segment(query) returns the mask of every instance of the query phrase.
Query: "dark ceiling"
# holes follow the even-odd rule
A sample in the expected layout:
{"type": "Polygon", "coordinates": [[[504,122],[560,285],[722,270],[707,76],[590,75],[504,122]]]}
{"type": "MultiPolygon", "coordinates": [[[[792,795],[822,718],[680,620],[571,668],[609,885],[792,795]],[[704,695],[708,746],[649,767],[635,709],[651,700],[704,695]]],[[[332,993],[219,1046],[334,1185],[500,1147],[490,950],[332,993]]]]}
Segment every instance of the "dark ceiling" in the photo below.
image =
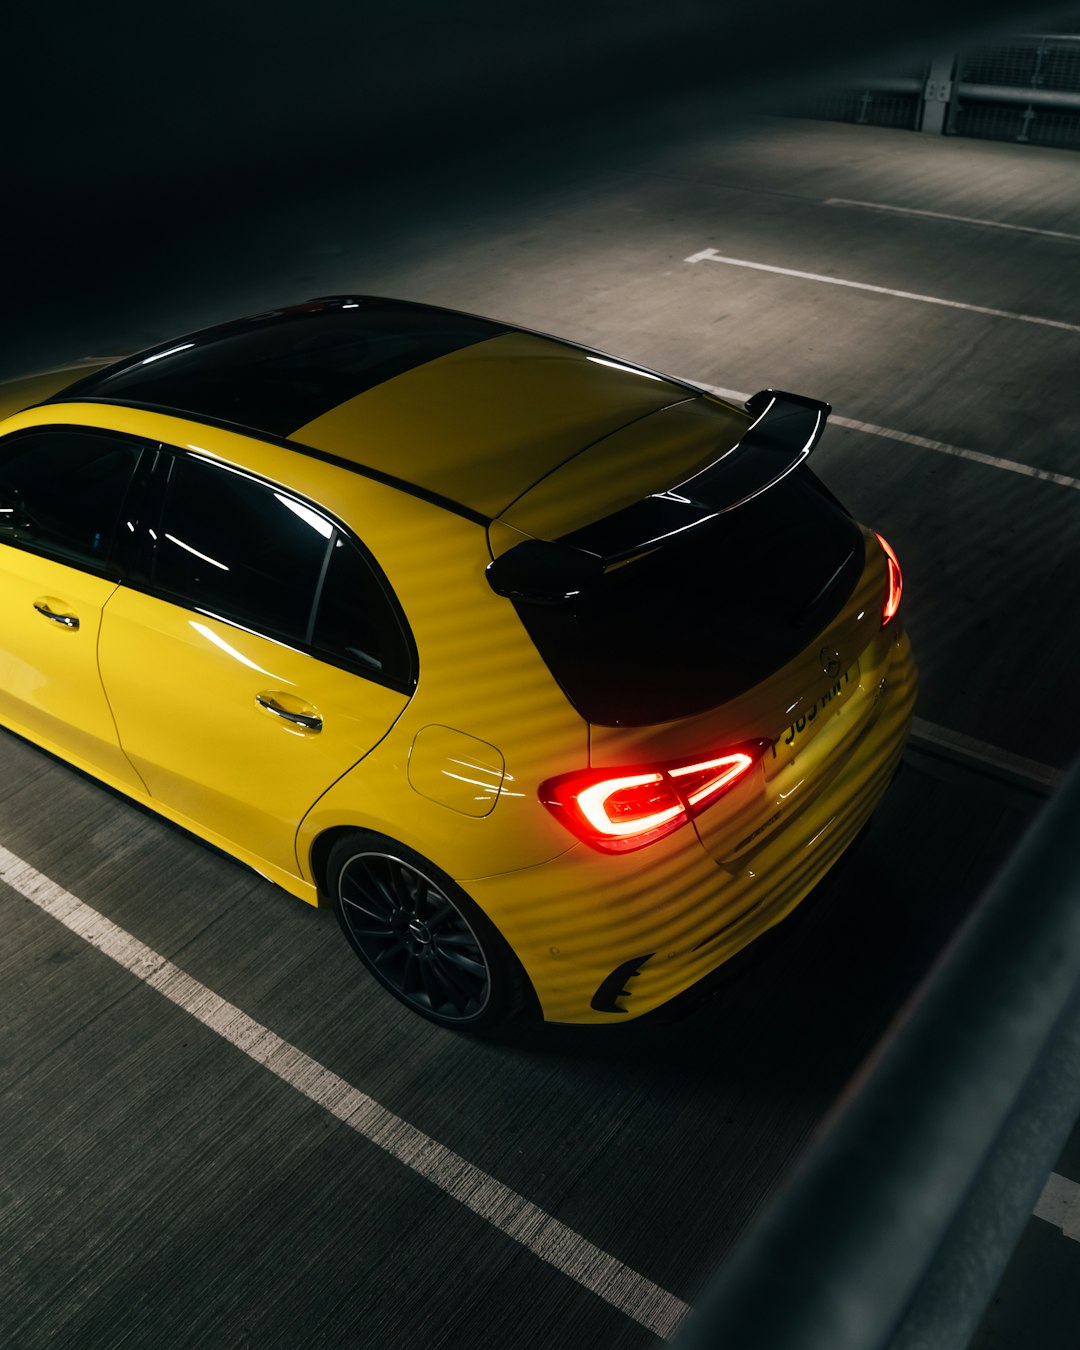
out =
{"type": "Polygon", "coordinates": [[[1019,28],[1036,32],[1077,7],[1026,9],[1015,0],[909,0],[902,6],[774,0],[770,3],[709,4],[699,0],[469,0],[457,6],[418,0],[392,7],[324,0],[287,4],[187,3],[169,8],[122,0],[109,6],[24,5],[6,15],[5,70],[1,89],[7,178],[3,212],[7,234],[3,346],[10,357],[24,325],[55,325],[70,304],[97,306],[142,286],[182,240],[188,286],[200,285],[198,260],[242,247],[280,207],[347,187],[369,192],[373,219],[393,222],[400,198],[403,229],[418,185],[430,181],[429,204],[452,175],[477,194],[524,194],[588,163],[617,158],[775,101],[777,93],[856,70],[883,68],[1019,28]]]}

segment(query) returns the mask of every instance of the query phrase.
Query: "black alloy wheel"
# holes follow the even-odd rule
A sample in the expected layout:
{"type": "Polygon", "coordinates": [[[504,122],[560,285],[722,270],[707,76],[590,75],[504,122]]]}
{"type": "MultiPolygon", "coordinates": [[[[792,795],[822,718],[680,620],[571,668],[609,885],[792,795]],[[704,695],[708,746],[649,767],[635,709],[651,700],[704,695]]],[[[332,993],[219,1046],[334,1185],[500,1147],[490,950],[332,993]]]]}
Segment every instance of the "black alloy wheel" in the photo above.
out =
{"type": "Polygon", "coordinates": [[[413,851],[374,836],[352,835],[338,842],[330,853],[328,872],[339,920],[354,950],[380,982],[410,1009],[441,1025],[469,1029],[489,1027],[507,1020],[527,1002],[528,982],[516,959],[489,921],[454,882],[413,851]]]}

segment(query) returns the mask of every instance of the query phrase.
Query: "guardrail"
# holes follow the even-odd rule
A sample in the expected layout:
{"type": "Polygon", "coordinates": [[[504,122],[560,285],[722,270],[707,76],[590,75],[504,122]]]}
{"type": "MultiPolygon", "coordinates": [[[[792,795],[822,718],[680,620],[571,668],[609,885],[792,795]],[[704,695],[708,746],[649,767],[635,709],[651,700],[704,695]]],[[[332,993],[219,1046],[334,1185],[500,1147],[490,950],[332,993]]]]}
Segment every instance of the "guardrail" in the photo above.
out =
{"type": "Polygon", "coordinates": [[[929,61],[921,74],[869,77],[848,82],[843,88],[810,100],[806,109],[825,109],[815,114],[875,125],[903,126],[926,132],[978,136],[1080,148],[1080,35],[1076,34],[1018,35],[994,47],[938,56],[929,61]]]}
{"type": "Polygon", "coordinates": [[[677,1350],[919,1350],[961,1350],[968,1343],[1080,1109],[1080,767],[1078,762],[906,1008],[787,1183],[740,1242],[717,1284],[673,1341],[677,1350]]]}

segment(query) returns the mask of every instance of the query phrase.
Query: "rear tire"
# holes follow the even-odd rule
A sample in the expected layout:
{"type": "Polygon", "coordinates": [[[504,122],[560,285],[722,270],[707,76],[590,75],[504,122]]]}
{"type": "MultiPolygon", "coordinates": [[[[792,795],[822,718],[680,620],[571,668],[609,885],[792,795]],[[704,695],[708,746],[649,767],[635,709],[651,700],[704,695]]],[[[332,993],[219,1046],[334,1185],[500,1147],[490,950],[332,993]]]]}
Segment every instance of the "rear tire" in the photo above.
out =
{"type": "Polygon", "coordinates": [[[337,841],[327,859],[327,883],[341,927],[355,952],[379,982],[412,1011],[440,1025],[470,1031],[499,1027],[537,1004],[524,969],[500,933],[458,884],[419,853],[386,837],[357,830],[337,841]]]}

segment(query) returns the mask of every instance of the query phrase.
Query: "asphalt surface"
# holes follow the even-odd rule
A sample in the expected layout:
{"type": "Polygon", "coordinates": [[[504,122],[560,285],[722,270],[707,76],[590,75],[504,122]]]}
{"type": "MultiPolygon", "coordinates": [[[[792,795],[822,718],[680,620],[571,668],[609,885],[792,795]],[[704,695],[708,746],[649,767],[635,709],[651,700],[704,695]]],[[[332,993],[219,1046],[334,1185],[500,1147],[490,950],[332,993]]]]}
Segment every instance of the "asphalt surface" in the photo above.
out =
{"type": "MultiPolygon", "coordinates": [[[[579,170],[540,200],[472,215],[465,201],[446,203],[439,227],[370,239],[359,191],[277,219],[252,239],[247,262],[166,292],[121,296],[106,314],[73,313],[70,329],[35,340],[34,365],[141,346],[218,318],[318,294],[382,293],[474,310],[573,338],[699,382],[747,392],[770,385],[829,399],[839,416],[987,457],[984,462],[863,431],[832,427],[815,453],[817,471],[855,513],[887,535],[905,567],[905,614],[923,674],[919,717],[987,749],[983,759],[914,748],[869,830],[800,910],[670,1018],[612,1029],[541,1028],[471,1040],[423,1024],[386,998],[358,968],[329,913],[314,911],[10,735],[0,733],[0,844],[299,1050],[654,1285],[691,1305],[1038,810],[1040,795],[1009,779],[1010,755],[1060,770],[1080,748],[1074,705],[1080,577],[1077,487],[1023,474],[992,459],[1080,480],[1075,372],[1080,343],[1080,163],[1072,153],[769,118],[718,138],[587,177],[579,170]],[[828,203],[839,198],[996,221],[1077,239],[828,203]],[[703,250],[786,272],[686,259],[703,250]],[[797,271],[884,289],[871,291],[790,274],[797,271]]],[[[654,1345],[656,1335],[300,1093],[3,884],[0,888],[4,1001],[0,1030],[0,1344],[12,1347],[517,1347],[654,1345]]],[[[979,1350],[1075,1347],[1080,1244],[1035,1218],[973,1344],[979,1350]]],[[[1080,1146],[1072,1143],[1057,1170],[1080,1182],[1080,1146]]]]}

